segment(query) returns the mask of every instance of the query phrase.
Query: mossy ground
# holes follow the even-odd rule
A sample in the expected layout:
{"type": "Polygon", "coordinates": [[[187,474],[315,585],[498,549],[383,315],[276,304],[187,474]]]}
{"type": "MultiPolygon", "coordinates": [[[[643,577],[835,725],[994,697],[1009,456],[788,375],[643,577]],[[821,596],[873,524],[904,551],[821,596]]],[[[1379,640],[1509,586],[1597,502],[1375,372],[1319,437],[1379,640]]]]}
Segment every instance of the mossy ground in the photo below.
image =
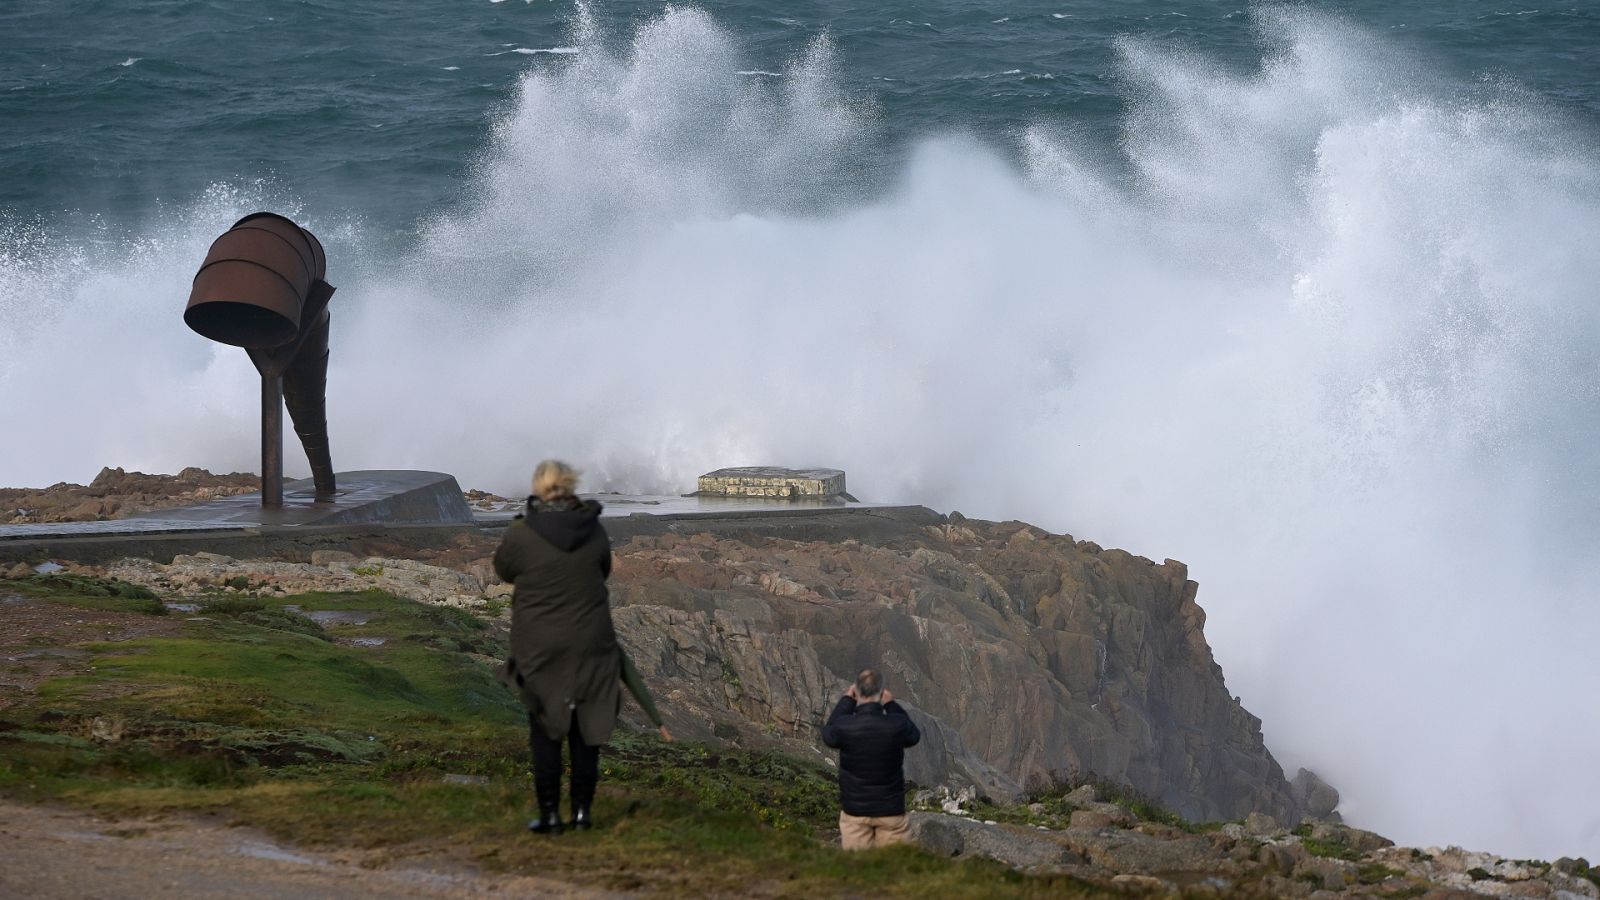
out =
{"type": "MultiPolygon", "coordinates": [[[[727,751],[622,732],[604,754],[596,830],[547,839],[525,833],[532,803],[524,713],[483,658],[498,651],[497,639],[472,616],[372,592],[218,600],[183,623],[175,635],[82,645],[91,668],[45,682],[33,696],[0,714],[0,793],[25,801],[72,803],[123,816],[182,811],[219,813],[300,845],[385,848],[397,858],[420,853],[456,853],[489,869],[531,873],[614,889],[644,888],[669,895],[1084,896],[1094,890],[1072,879],[1020,875],[994,863],[944,860],[904,847],[847,856],[830,843],[837,816],[836,787],[829,769],[776,754],[727,751]],[[367,623],[337,628],[338,641],[304,614],[318,610],[361,611],[367,623]],[[445,783],[446,773],[484,776],[484,785],[445,783]],[[353,636],[383,637],[381,646],[356,646],[353,636]]],[[[150,598],[111,583],[58,577],[6,582],[6,589],[59,604],[156,613],[150,598]]]]}
{"type": "Polygon", "coordinates": [[[90,578],[66,573],[56,573],[7,582],[8,588],[27,595],[86,609],[134,612],[163,616],[167,610],[155,593],[144,587],[115,579],[90,578]]]}

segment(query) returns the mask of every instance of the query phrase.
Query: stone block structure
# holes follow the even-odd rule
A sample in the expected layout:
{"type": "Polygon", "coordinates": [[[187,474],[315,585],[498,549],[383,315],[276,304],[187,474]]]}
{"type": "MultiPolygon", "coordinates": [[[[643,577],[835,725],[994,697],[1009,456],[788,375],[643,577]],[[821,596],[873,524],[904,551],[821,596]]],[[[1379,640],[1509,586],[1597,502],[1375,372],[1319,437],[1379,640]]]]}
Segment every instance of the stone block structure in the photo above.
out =
{"type": "Polygon", "coordinates": [[[821,468],[800,470],[774,467],[735,467],[716,470],[699,476],[697,494],[701,495],[777,499],[853,499],[846,493],[845,474],[842,470],[821,468]]]}

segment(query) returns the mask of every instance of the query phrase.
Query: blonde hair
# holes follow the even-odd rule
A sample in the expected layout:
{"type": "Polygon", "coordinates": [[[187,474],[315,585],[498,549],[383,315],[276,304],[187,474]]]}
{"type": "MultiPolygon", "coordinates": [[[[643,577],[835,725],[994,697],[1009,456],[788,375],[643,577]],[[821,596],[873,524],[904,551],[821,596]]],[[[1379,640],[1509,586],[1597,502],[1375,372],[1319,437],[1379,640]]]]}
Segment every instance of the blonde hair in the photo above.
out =
{"type": "Polygon", "coordinates": [[[575,495],[579,472],[564,462],[557,460],[544,460],[537,465],[532,479],[532,492],[538,499],[549,502],[560,498],[575,495]]]}

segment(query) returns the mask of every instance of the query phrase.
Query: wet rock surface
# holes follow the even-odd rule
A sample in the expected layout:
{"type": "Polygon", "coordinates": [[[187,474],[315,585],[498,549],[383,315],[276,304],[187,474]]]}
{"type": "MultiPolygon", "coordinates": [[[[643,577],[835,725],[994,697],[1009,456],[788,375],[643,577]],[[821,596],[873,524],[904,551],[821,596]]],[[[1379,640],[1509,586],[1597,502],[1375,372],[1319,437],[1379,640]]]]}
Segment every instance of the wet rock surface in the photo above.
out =
{"type": "Polygon", "coordinates": [[[105,467],[87,486],[62,482],[44,489],[0,488],[0,526],[57,522],[92,521],[130,517],[153,510],[189,505],[260,490],[260,476],[248,473],[214,474],[204,469],[189,467],[174,475],[153,475],[105,467]]]}
{"type": "Polygon", "coordinates": [[[1069,874],[1095,884],[1132,887],[1167,895],[1275,897],[1543,897],[1568,899],[1600,897],[1595,875],[1582,860],[1535,861],[1510,859],[1456,848],[1399,848],[1377,835],[1323,821],[1272,837],[1249,833],[1240,823],[1216,828],[1178,828],[1150,822],[1086,828],[1076,824],[1085,808],[1071,812],[1072,825],[1061,828],[1059,818],[1034,816],[1051,824],[983,821],[947,808],[909,812],[913,841],[929,852],[946,857],[976,856],[996,860],[1028,872],[1069,874]]]}

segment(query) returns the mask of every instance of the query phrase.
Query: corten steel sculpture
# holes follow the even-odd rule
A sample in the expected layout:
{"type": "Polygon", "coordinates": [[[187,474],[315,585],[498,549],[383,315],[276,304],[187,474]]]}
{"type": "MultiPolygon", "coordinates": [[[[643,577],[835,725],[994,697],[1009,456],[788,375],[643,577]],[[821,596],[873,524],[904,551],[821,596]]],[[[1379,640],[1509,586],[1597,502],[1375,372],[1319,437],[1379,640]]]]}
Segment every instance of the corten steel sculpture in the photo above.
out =
{"type": "Polygon", "coordinates": [[[262,506],[283,506],[282,411],[285,404],[308,457],[318,498],[331,498],[337,490],[330,456],[325,403],[330,321],[328,304],[335,289],[325,281],[325,257],[321,244],[312,233],[281,215],[261,211],[241,219],[214,242],[194,280],[184,319],[191,328],[208,339],[245,348],[262,378],[262,506]]]}

